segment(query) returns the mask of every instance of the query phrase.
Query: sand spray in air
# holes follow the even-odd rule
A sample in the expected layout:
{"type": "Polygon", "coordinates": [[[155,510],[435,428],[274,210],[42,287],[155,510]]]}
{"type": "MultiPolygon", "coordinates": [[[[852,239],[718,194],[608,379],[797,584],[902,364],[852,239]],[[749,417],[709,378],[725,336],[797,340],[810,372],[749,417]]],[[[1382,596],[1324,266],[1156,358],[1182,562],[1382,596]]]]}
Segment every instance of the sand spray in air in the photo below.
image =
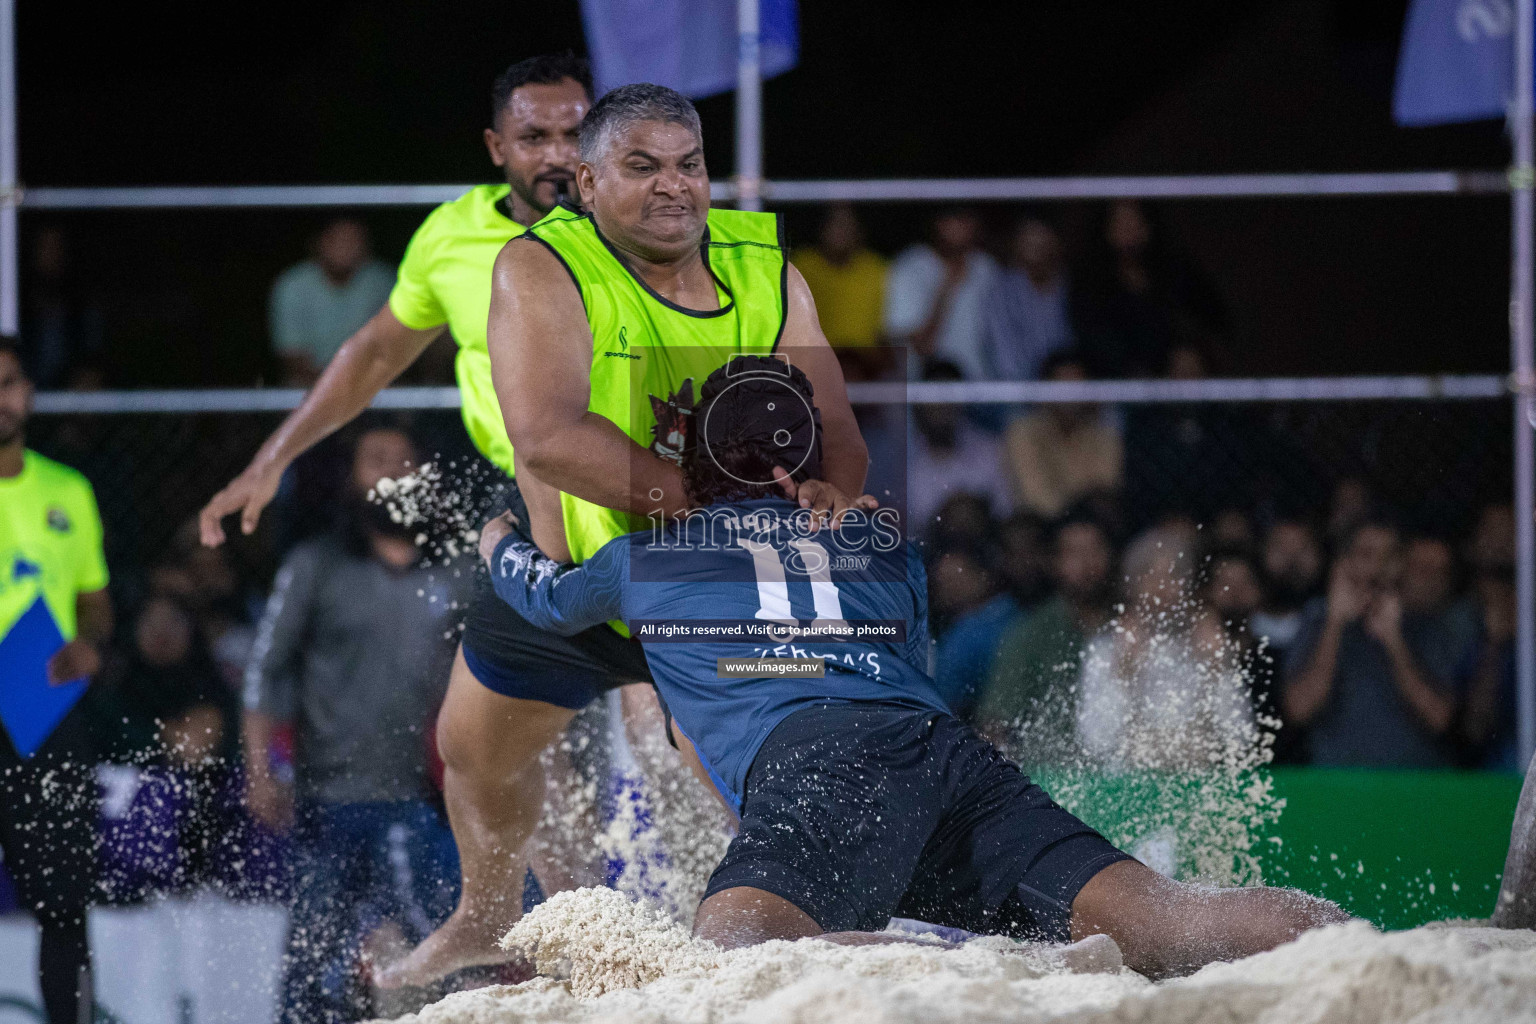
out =
{"type": "Polygon", "coordinates": [[[1009,727],[1002,746],[1065,806],[1156,870],[1172,877],[1218,885],[1256,884],[1264,880],[1254,849],[1284,810],[1266,771],[1278,723],[1255,712],[1255,676],[1267,653],[1230,627],[1200,598],[1197,531],[1168,525],[1148,532],[1126,549],[1121,599],[1111,620],[1089,637],[1076,662],[1009,727]]]}
{"type": "MultiPolygon", "coordinates": [[[[1254,849],[1284,809],[1264,769],[1271,758],[1276,722],[1261,719],[1253,708],[1254,667],[1265,654],[1227,628],[1199,595],[1198,532],[1168,525],[1146,533],[1126,551],[1122,599],[1112,620],[1090,637],[1081,652],[1078,675],[1012,724],[1001,745],[1063,804],[1124,848],[1170,876],[1221,885],[1260,883],[1263,877],[1254,849]]],[[[655,900],[678,920],[689,921],[707,879],[729,840],[728,822],[713,795],[686,770],[655,723],[630,722],[627,730],[635,766],[617,774],[588,757],[582,772],[551,775],[580,791],[551,797],[541,832],[555,845],[572,851],[590,842],[608,863],[618,889],[655,900]],[[588,833],[600,804],[605,819],[588,833]]],[[[404,478],[382,481],[374,493],[404,525],[419,525],[424,558],[441,572],[468,572],[482,523],[498,510],[472,496],[484,483],[480,464],[448,465],[448,475],[430,462],[404,478]]],[[[605,742],[605,736],[589,732],[582,745],[605,742]]]]}

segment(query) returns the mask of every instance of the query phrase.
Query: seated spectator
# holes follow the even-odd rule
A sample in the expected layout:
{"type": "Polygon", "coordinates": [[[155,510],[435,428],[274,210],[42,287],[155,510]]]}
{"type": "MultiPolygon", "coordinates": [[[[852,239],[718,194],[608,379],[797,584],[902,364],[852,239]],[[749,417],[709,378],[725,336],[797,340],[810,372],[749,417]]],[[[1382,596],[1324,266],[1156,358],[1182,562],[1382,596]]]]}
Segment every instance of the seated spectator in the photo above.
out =
{"type": "Polygon", "coordinates": [[[80,390],[92,368],[101,373],[97,361],[105,349],[105,321],[101,301],[89,285],[90,277],[74,266],[66,234],[57,226],[44,226],[35,233],[31,255],[31,275],[20,292],[24,302],[21,337],[23,359],[34,385],[42,389],[70,388],[80,390]]]}
{"type": "Polygon", "coordinates": [[[1251,627],[1255,637],[1261,639],[1279,663],[1283,664],[1301,628],[1304,608],[1317,594],[1323,575],[1323,554],[1320,541],[1310,526],[1298,519],[1280,519],[1273,524],[1265,536],[1261,551],[1261,563],[1263,602],[1252,618],[1251,627]]]}
{"type": "Polygon", "coordinates": [[[1253,559],[1242,548],[1217,550],[1210,559],[1202,598],[1222,623],[1229,644],[1246,678],[1253,708],[1260,726],[1273,737],[1275,760],[1295,746],[1295,737],[1284,727],[1278,690],[1278,660],[1263,638],[1254,631],[1254,624],[1264,600],[1261,574],[1253,559]]]}
{"type": "Polygon", "coordinates": [[[1474,602],[1459,600],[1457,595],[1459,571],[1453,546],[1442,537],[1420,534],[1409,538],[1404,547],[1400,584],[1401,601],[1405,619],[1428,621],[1447,633],[1449,645],[1462,654],[1475,643],[1479,628],[1474,602]]]}
{"type": "MultiPolygon", "coordinates": [[[[997,440],[968,421],[963,406],[948,404],[925,404],[913,406],[912,415],[916,429],[911,437],[908,458],[907,494],[909,526],[924,531],[941,505],[954,493],[978,494],[989,501],[992,514],[1005,515],[1012,508],[1012,498],[1004,478],[1001,449],[997,440]]],[[[961,371],[952,363],[939,361],[931,366],[928,381],[953,381],[961,379],[961,371]]]]}
{"type": "Polygon", "coordinates": [[[975,716],[979,728],[992,740],[1011,752],[1021,763],[1037,766],[1072,763],[1077,757],[1076,726],[1079,678],[1086,641],[1109,620],[1113,595],[1113,552],[1108,534],[1094,519],[1069,516],[1054,529],[1052,570],[1057,594],[1034,610],[1021,613],[1003,636],[975,716]]]}
{"type": "Polygon", "coordinates": [[[1207,353],[1223,352],[1230,328],[1223,302],[1206,277],[1190,259],[1172,247],[1152,211],[1138,200],[1118,200],[1105,207],[1088,259],[1073,281],[1073,318],[1080,348],[1086,353],[1096,373],[1106,377],[1150,377],[1162,373],[1174,347],[1187,344],[1207,353]]]}
{"type": "MultiPolygon", "coordinates": [[[[1123,469],[1123,446],[1119,433],[1096,405],[1086,403],[1046,403],[1011,422],[1004,437],[1014,493],[1020,506],[1047,519],[1054,519],[1091,492],[1119,488],[1123,469]]],[[[1080,356],[1072,353],[1058,353],[1045,361],[1044,379],[1055,381],[1080,381],[1088,379],[1087,366],[1080,356]]]]}
{"type": "Polygon", "coordinates": [[[1252,518],[1240,508],[1228,507],[1217,512],[1210,523],[1208,542],[1213,549],[1251,554],[1256,550],[1256,528],[1252,518]]]}
{"type": "Polygon", "coordinates": [[[1336,552],[1341,551],[1346,538],[1353,533],[1356,527],[1371,515],[1374,497],[1367,481],[1360,476],[1349,475],[1337,480],[1329,500],[1326,524],[1326,536],[1331,549],[1336,552]]]}
{"type": "Polygon", "coordinates": [[[863,230],[851,203],[836,203],[827,208],[816,246],[795,250],[791,260],[804,277],[814,298],[820,323],[828,341],[838,352],[849,379],[869,379],[879,375],[886,353],[876,350],[881,341],[881,324],[888,260],[866,247],[863,230]]]}
{"type": "Polygon", "coordinates": [[[1197,596],[1195,567],[1198,533],[1186,525],[1167,525],[1148,530],[1128,546],[1123,559],[1125,609],[1116,628],[1093,637],[1084,658],[1077,719],[1079,739],[1086,754],[1107,767],[1180,771],[1208,769],[1214,756],[1258,740],[1238,648],[1229,642],[1217,614],[1197,596]]]}
{"type": "MultiPolygon", "coordinates": [[[[1156,403],[1134,406],[1127,412],[1125,426],[1128,503],[1139,512],[1142,524],[1160,522],[1171,513],[1192,514],[1199,521],[1215,524],[1223,511],[1247,506],[1259,490],[1257,483],[1264,461],[1276,448],[1251,409],[1226,403],[1191,402],[1187,403],[1156,403]]],[[[1200,380],[1209,376],[1206,355],[1191,345],[1179,344],[1170,350],[1163,375],[1172,380],[1200,380]]]]}
{"type": "Polygon", "coordinates": [[[1499,572],[1509,570],[1516,562],[1516,521],[1513,505],[1500,502],[1486,505],[1481,509],[1466,551],[1467,560],[1475,574],[1486,571],[1499,572]]]}
{"type": "Polygon", "coordinates": [[[959,367],[965,379],[985,379],[987,372],[984,354],[984,326],[986,301],[998,273],[996,261],[981,248],[981,220],[973,210],[953,209],[942,212],[933,220],[931,244],[915,244],[900,255],[892,265],[886,283],[883,326],[890,343],[908,348],[907,377],[921,380],[929,360],[944,360],[959,367]]]}
{"type": "Polygon", "coordinates": [[[1518,752],[1515,647],[1517,612],[1513,563],[1503,566],[1486,565],[1478,570],[1473,585],[1480,627],[1478,637],[1460,671],[1464,705],[1456,738],[1463,745],[1465,764],[1482,769],[1518,773],[1521,769],[1518,752]]]}
{"type": "Polygon", "coordinates": [[[1454,761],[1447,737],[1457,709],[1452,683],[1461,656],[1456,635],[1433,617],[1405,615],[1400,588],[1401,546],[1398,528],[1378,515],[1370,515],[1346,534],[1332,572],[1326,598],[1311,605],[1285,665],[1282,702],[1288,720],[1308,729],[1311,758],[1315,764],[1429,768],[1450,766],[1454,761]]]}
{"type": "Polygon", "coordinates": [[[1495,502],[1482,508],[1467,547],[1467,559],[1472,571],[1471,597],[1478,626],[1477,640],[1459,672],[1464,705],[1457,732],[1465,764],[1489,770],[1516,772],[1523,770],[1518,754],[1515,643],[1517,615],[1515,580],[1516,550],[1516,520],[1512,504],[1495,502]]]}
{"type": "Polygon", "coordinates": [[[103,697],[102,717],[111,760],[139,763],[158,761],[188,767],[204,766],[216,758],[233,756],[234,695],[222,681],[189,609],[178,599],[167,594],[158,594],[148,599],[138,614],[132,636],[133,644],[124,663],[113,675],[103,697]]]}
{"type": "Polygon", "coordinates": [[[287,386],[307,387],[313,384],[340,346],[383,305],[394,283],[394,275],[388,266],[372,258],[366,227],[356,220],[342,217],[324,227],[315,244],[313,257],[288,268],[274,281],[269,302],[269,324],[272,341],[282,365],[282,382],[287,386]]]}
{"type": "Polygon", "coordinates": [[[1054,226],[1037,214],[1026,215],[1015,228],[1008,267],[1000,274],[985,302],[985,355],[990,377],[1001,380],[1039,380],[1047,357],[1072,347],[1073,337],[1068,315],[1066,275],[1060,238],[1054,226]]]}
{"type": "Polygon", "coordinates": [[[404,476],[418,460],[411,439],[396,429],[372,429],[358,438],[348,479],[345,523],[334,533],[297,545],[278,573],[246,675],[244,721],[248,806],[259,820],[280,830],[292,823],[299,860],[298,900],[292,909],[284,971],[282,1020],[363,1020],[371,1014],[356,986],[326,981],[352,977],[360,943],[359,910],[370,903],[417,943],[447,916],[455,900],[455,866],[443,856],[452,846],[432,800],[427,735],[444,692],[451,642],[452,576],[425,568],[413,537],[418,527],[394,521],[388,509],[367,499],[382,478],[404,476]],[[294,729],[294,786],[289,788],[268,765],[276,727],[291,722],[294,729]]]}
{"type": "Polygon", "coordinates": [[[1027,511],[1017,511],[998,525],[996,532],[1000,549],[997,567],[1005,585],[1020,608],[1031,608],[1050,595],[1050,558],[1046,522],[1039,516],[1027,511]]]}
{"type": "Polygon", "coordinates": [[[930,571],[930,612],[933,623],[943,627],[936,630],[935,685],[956,716],[969,720],[988,675],[1004,631],[1019,609],[988,566],[990,560],[974,548],[957,547],[942,553],[930,571]]]}

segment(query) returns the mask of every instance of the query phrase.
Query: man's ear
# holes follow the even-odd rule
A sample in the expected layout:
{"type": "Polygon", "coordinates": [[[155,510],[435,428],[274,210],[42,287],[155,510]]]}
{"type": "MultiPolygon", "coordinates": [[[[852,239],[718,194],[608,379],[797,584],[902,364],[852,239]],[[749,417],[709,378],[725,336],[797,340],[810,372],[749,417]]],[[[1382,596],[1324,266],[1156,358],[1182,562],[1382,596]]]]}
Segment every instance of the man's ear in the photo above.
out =
{"type": "Polygon", "coordinates": [[[576,185],[580,201],[583,207],[590,208],[595,190],[595,170],[588,162],[583,161],[578,164],[576,175],[576,185]]]}
{"type": "Polygon", "coordinates": [[[493,164],[499,168],[504,166],[505,161],[500,151],[500,138],[498,132],[493,128],[485,128],[483,132],[483,140],[493,164]]]}

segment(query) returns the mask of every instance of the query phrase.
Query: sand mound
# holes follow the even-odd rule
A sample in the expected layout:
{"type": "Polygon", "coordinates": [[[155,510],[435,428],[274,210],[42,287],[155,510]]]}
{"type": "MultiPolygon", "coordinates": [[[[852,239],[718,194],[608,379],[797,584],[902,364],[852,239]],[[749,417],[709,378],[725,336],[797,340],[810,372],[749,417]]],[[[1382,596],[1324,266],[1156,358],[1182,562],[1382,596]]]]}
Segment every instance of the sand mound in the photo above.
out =
{"type": "Polygon", "coordinates": [[[541,970],[558,976],[451,995],[401,1024],[556,1024],[603,1021],[618,1024],[771,1024],[973,1022],[1182,1024],[1193,1021],[1253,1021],[1262,1024],[1389,1024],[1488,1024],[1536,1020],[1536,933],[1460,927],[1434,927],[1384,935],[1363,922],[1322,930],[1280,949],[1236,963],[1212,965],[1193,977],[1156,985],[1129,971],[1073,974],[1051,948],[987,938],[953,950],[929,943],[846,947],[809,939],[728,952],[696,941],[658,908],[642,906],[609,889],[559,894],[524,918],[504,940],[509,947],[532,951],[541,970]]]}

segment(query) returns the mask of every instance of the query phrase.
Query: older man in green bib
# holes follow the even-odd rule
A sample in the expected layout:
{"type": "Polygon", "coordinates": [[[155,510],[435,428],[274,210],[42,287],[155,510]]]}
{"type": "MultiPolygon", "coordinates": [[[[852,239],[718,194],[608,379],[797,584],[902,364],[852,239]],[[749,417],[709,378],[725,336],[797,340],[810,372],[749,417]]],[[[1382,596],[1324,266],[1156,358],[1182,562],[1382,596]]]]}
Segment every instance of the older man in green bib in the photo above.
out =
{"type": "MultiPolygon", "coordinates": [[[[823,415],[823,480],[783,486],[807,508],[828,512],[832,524],[862,490],[867,460],[836,359],[821,332],[808,287],[787,259],[780,223],[775,215],[711,209],[699,118],[686,97],[660,86],[632,84],[600,98],[581,124],[577,183],[584,212],[562,205],[504,248],[496,261],[488,333],[493,379],[515,455],[516,480],[531,537],[552,559],[580,562],[613,538],[640,528],[652,516],[675,516],[686,509],[677,456],[690,435],[695,388],[736,354],[780,354],[807,373],[823,415]]],[[[535,644],[552,651],[554,641],[504,606],[472,609],[439,724],[448,808],[463,867],[462,901],[453,916],[406,959],[381,973],[384,984],[421,983],[462,966],[506,958],[495,942],[519,915],[526,842],[538,820],[543,782],[536,754],[563,731],[578,708],[627,679],[572,663],[545,668],[522,654],[535,644]]],[[[606,625],[578,634],[597,651],[611,644],[639,648],[606,625]]]]}

